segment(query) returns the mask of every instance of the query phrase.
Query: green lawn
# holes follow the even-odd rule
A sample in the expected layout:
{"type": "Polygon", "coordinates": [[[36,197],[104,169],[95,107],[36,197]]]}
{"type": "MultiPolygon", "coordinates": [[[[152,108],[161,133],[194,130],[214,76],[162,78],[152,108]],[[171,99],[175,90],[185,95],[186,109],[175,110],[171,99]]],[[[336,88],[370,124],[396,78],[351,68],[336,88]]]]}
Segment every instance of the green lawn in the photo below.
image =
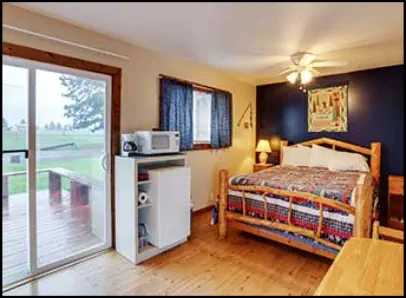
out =
{"type": "MultiPolygon", "coordinates": [[[[82,174],[103,181],[105,172],[100,168],[99,158],[83,158],[83,159],[42,162],[37,165],[37,169],[40,169],[56,167],[62,167],[82,174]]],[[[9,194],[23,193],[27,191],[27,175],[22,175],[20,176],[9,177],[9,194]]],[[[49,184],[48,179],[48,172],[37,174],[37,190],[43,190],[48,189],[49,184]]],[[[3,164],[3,172],[26,171],[26,164],[3,164]]],[[[70,183],[67,178],[63,178],[62,183],[65,190],[70,190],[70,183]]]]}
{"type": "MultiPolygon", "coordinates": [[[[37,140],[37,147],[42,148],[50,146],[55,146],[74,142],[77,150],[89,148],[102,149],[104,142],[104,134],[99,133],[71,132],[65,133],[61,131],[38,131],[36,136],[37,140]]],[[[41,162],[37,165],[37,169],[57,167],[62,167],[99,180],[103,180],[105,172],[101,169],[98,157],[89,157],[87,158],[65,159],[41,162]]],[[[3,150],[20,149],[26,149],[27,145],[26,140],[28,135],[23,131],[3,131],[3,150]]],[[[12,194],[27,192],[27,175],[21,175],[19,176],[9,177],[9,193],[12,194]]],[[[45,172],[37,174],[37,189],[40,190],[48,189],[48,173],[45,172]]],[[[3,172],[7,172],[26,171],[26,164],[3,164],[3,172]]],[[[70,189],[70,184],[68,178],[63,178],[63,187],[66,191],[70,189]]]]}
{"type": "MultiPolygon", "coordinates": [[[[100,133],[70,132],[65,133],[65,134],[61,131],[39,131],[36,136],[37,140],[37,146],[40,148],[70,143],[74,142],[78,149],[92,148],[97,147],[102,148],[104,141],[104,134],[100,133]]],[[[23,131],[3,131],[3,150],[20,149],[27,149],[27,133],[23,131]]]]}

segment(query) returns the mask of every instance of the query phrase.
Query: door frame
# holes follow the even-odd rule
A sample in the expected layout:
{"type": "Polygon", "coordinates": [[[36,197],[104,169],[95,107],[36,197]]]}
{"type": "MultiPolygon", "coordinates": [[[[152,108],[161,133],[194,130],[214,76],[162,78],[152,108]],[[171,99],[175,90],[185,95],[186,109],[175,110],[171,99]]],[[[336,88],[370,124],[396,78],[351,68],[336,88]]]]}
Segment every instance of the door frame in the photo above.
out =
{"type": "MultiPolygon", "coordinates": [[[[115,248],[115,190],[114,179],[115,175],[114,156],[120,152],[120,126],[121,92],[121,82],[122,72],[121,68],[111,66],[58,54],[20,45],[4,42],[3,41],[2,54],[7,56],[51,64],[64,67],[106,75],[111,77],[111,94],[110,111],[107,112],[110,118],[110,135],[108,136],[110,140],[110,154],[109,158],[110,170],[110,196],[111,200],[110,205],[111,233],[111,247],[115,248]]],[[[28,113],[36,113],[31,109],[28,113]]],[[[36,272],[32,272],[34,277],[36,272]]],[[[35,142],[35,139],[29,142],[35,142]]],[[[30,224],[36,224],[32,222],[30,224]]]]}

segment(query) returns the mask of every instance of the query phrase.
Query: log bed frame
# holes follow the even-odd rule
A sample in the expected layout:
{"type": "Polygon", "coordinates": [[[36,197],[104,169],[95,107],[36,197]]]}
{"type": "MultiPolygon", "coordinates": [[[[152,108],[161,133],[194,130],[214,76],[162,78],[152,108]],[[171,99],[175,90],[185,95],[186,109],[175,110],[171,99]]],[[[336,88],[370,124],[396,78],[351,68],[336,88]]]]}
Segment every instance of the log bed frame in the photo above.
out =
{"type": "MultiPolygon", "coordinates": [[[[219,213],[218,238],[226,238],[230,224],[234,228],[282,243],[297,248],[332,259],[335,259],[336,254],[307,244],[284,237],[257,227],[252,226],[251,224],[291,232],[312,238],[319,243],[337,250],[341,250],[341,246],[332,243],[321,238],[320,236],[322,225],[323,215],[322,211],[325,206],[336,208],[354,216],[354,220],[353,237],[361,237],[370,238],[371,236],[373,193],[373,188],[372,179],[379,184],[380,176],[381,142],[372,142],[370,148],[363,147],[341,141],[328,138],[321,138],[290,145],[295,146],[300,144],[306,146],[311,146],[312,144],[323,145],[330,145],[334,151],[338,147],[346,150],[356,152],[370,157],[371,179],[365,181],[362,185],[356,186],[355,191],[355,207],[319,196],[304,192],[282,190],[264,186],[229,185],[229,178],[228,171],[223,168],[220,172],[220,192],[219,213]],[[246,215],[246,207],[245,192],[257,192],[262,193],[262,198],[264,201],[264,209],[267,210],[267,204],[266,195],[271,194],[288,197],[289,199],[288,224],[268,220],[266,212],[263,220],[246,215]],[[292,197],[299,198],[306,200],[315,202],[319,204],[319,219],[317,232],[315,231],[293,225],[290,221],[292,208],[292,197]],[[242,213],[227,211],[228,189],[242,192],[242,200],[243,208],[242,213]]],[[[288,146],[288,141],[281,140],[280,160],[282,161],[283,157],[283,153],[282,146],[288,146]]]]}

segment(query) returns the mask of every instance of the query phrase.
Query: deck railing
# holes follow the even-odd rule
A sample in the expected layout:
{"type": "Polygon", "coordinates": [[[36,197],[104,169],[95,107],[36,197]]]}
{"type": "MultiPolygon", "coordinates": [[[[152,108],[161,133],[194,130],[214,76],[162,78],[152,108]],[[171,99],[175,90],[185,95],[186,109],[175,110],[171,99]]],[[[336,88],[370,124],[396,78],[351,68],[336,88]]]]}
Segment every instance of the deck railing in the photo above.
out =
{"type": "MultiPolygon", "coordinates": [[[[72,203],[82,205],[88,203],[90,190],[91,187],[102,187],[103,183],[100,181],[95,179],[67,169],[61,168],[49,168],[45,169],[36,170],[37,173],[49,172],[49,198],[57,201],[62,199],[62,177],[68,178],[70,181],[70,198],[72,203]]],[[[7,205],[10,194],[9,191],[9,177],[21,176],[22,175],[27,175],[27,171],[18,171],[16,172],[2,173],[2,189],[3,205],[7,205]]]]}

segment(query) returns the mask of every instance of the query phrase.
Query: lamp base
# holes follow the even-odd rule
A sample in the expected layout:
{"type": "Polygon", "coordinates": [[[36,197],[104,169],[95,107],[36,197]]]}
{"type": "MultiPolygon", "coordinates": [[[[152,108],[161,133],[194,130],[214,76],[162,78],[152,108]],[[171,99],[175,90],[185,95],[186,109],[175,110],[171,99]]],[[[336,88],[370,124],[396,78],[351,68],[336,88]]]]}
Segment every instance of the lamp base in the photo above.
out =
{"type": "Polygon", "coordinates": [[[259,158],[260,164],[265,165],[267,164],[268,156],[269,155],[265,152],[261,152],[259,156],[259,158]]]}

